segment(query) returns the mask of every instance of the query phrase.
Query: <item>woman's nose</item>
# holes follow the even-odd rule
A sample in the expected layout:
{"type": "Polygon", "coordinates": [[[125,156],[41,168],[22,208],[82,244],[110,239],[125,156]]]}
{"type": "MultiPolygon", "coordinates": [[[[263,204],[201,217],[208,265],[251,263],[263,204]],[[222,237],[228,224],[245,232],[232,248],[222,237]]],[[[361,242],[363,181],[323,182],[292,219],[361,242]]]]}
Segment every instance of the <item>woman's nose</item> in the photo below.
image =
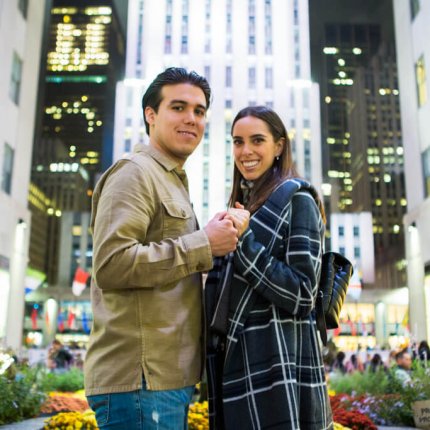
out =
{"type": "Polygon", "coordinates": [[[246,154],[251,154],[253,151],[251,145],[250,145],[246,143],[243,146],[243,153],[246,154]]]}

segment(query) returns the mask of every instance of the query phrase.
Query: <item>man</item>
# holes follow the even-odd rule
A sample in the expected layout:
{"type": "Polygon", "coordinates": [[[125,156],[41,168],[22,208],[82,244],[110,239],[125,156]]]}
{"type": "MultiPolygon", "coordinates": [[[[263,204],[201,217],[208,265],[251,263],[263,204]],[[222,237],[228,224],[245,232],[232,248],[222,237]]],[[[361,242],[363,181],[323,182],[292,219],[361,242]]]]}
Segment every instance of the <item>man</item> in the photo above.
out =
{"type": "Polygon", "coordinates": [[[64,347],[62,343],[58,340],[54,339],[51,347],[48,353],[48,367],[55,373],[62,373],[66,371],[70,366],[72,362],[73,358],[72,354],[66,349],[64,347]]]}
{"type": "Polygon", "coordinates": [[[410,354],[406,350],[402,350],[395,355],[396,364],[394,368],[394,373],[395,377],[404,387],[412,383],[411,372],[412,362],[412,358],[410,354]]]}
{"type": "Polygon", "coordinates": [[[182,166],[198,145],[204,132],[206,113],[210,103],[210,88],[206,80],[194,72],[188,73],[182,68],[169,68],[157,76],[143,96],[142,104],[146,128],[149,135],[149,145],[138,145],[133,154],[117,162],[102,177],[96,187],[93,198],[92,224],[94,241],[93,280],[91,289],[94,320],[85,365],[85,386],[89,404],[95,412],[99,429],[161,429],[178,430],[186,428],[188,407],[195,385],[200,379],[202,368],[202,352],[201,272],[212,268],[212,256],[221,256],[235,250],[238,236],[247,225],[249,213],[242,217],[236,229],[226,212],[218,213],[202,230],[198,230],[197,222],[189,199],[187,178],[182,166]]]}

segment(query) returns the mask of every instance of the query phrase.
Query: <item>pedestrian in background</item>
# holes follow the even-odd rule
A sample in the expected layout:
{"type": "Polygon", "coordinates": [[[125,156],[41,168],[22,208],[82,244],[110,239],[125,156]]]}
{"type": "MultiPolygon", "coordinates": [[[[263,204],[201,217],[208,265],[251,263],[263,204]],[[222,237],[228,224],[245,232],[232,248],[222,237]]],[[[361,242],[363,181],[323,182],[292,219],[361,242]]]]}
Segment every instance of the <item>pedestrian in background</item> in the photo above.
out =
{"type": "Polygon", "coordinates": [[[421,361],[424,366],[427,367],[427,363],[430,359],[430,348],[427,341],[423,340],[424,341],[421,341],[418,347],[418,357],[421,361]]]}
{"type": "Polygon", "coordinates": [[[205,127],[206,112],[210,104],[211,90],[205,78],[181,68],[170,68],[156,76],[143,97],[142,104],[149,145],[138,145],[133,153],[115,163],[100,179],[94,192],[91,223],[94,240],[93,276],[91,290],[94,319],[84,366],[86,395],[101,430],[149,430],[156,429],[179,430],[187,428],[187,413],[194,389],[202,374],[202,272],[212,268],[212,256],[222,256],[236,249],[238,230],[224,212],[219,213],[200,230],[189,197],[187,176],[183,168],[185,162],[201,141],[205,127]]]}
{"type": "Polygon", "coordinates": [[[393,369],[395,378],[404,386],[406,386],[412,383],[411,373],[412,363],[412,357],[405,348],[397,353],[395,357],[396,363],[393,369]]]}
{"type": "Polygon", "coordinates": [[[47,366],[52,372],[57,373],[63,373],[69,369],[71,364],[73,360],[73,356],[64,346],[57,338],[52,343],[51,347],[48,351],[47,366]]]}

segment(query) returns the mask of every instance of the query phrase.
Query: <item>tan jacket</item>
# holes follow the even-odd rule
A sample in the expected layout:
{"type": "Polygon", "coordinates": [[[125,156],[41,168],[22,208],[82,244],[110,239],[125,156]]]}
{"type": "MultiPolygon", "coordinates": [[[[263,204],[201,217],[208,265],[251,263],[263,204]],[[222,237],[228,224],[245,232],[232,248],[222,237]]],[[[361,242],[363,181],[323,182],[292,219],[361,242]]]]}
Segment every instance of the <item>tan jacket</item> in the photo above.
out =
{"type": "Polygon", "coordinates": [[[94,248],[91,294],[94,319],[85,365],[85,387],[87,395],[138,390],[142,384],[142,370],[149,390],[176,389],[193,385],[199,381],[202,367],[202,307],[201,303],[202,285],[200,272],[212,268],[212,257],[208,238],[203,230],[197,230],[198,226],[189,198],[184,171],[173,161],[150,146],[138,145],[134,154],[117,162],[102,176],[94,191],[92,221],[94,248]]]}

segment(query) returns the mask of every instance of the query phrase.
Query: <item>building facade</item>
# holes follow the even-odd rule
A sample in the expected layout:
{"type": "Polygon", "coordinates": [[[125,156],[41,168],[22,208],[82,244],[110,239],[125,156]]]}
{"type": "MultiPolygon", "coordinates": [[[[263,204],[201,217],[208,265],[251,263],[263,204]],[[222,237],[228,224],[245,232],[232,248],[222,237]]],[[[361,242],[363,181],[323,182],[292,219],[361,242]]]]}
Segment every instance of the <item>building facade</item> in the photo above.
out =
{"type": "Polygon", "coordinates": [[[371,211],[373,228],[371,234],[374,238],[375,262],[375,288],[388,289],[406,287],[406,273],[403,224],[402,220],[406,210],[406,204],[404,174],[404,152],[403,148],[396,58],[394,44],[383,43],[367,65],[356,70],[354,82],[348,93],[347,119],[349,126],[351,169],[352,204],[350,209],[354,212],[371,211]]]}
{"type": "Polygon", "coordinates": [[[40,56],[42,41],[45,1],[35,2],[20,0],[0,2],[0,56],[2,63],[0,70],[0,166],[1,172],[0,211],[2,218],[0,225],[0,342],[18,350],[21,346],[24,306],[25,279],[28,255],[30,221],[30,212],[27,207],[27,200],[35,119],[40,56]]]}
{"type": "Polygon", "coordinates": [[[93,0],[89,1],[67,0],[53,0],[50,16],[49,33],[47,42],[46,73],[44,87],[44,112],[42,130],[43,137],[60,139],[68,148],[70,158],[86,168],[92,177],[93,183],[98,174],[106,169],[112,162],[113,134],[113,122],[116,82],[123,77],[124,49],[124,38],[112,0],[93,0]]]}
{"type": "Polygon", "coordinates": [[[405,237],[410,311],[410,328],[417,341],[430,338],[430,240],[430,173],[430,88],[428,74],[430,59],[430,47],[427,41],[430,36],[430,30],[428,24],[430,17],[430,5],[428,1],[418,0],[393,0],[394,9],[400,97],[403,135],[407,205],[407,212],[403,220],[405,237]]]}
{"type": "Polygon", "coordinates": [[[147,141],[141,107],[142,94],[155,76],[169,66],[181,66],[204,75],[210,82],[213,92],[213,98],[203,141],[185,165],[190,177],[190,191],[196,214],[203,224],[218,211],[226,208],[232,185],[233,160],[230,134],[232,121],[236,112],[248,105],[267,105],[277,111],[285,123],[292,141],[293,151],[299,172],[319,188],[321,184],[320,122],[319,117],[319,88],[310,78],[310,57],[308,3],[297,0],[286,2],[282,0],[129,0],[127,42],[126,79],[118,85],[115,118],[115,159],[132,150],[134,144],[147,141]]]}
{"type": "Polygon", "coordinates": [[[31,242],[29,260],[29,270],[42,274],[44,278],[42,287],[26,296],[25,333],[27,344],[47,344],[59,332],[69,331],[83,334],[85,324],[79,323],[83,308],[89,308],[89,293],[77,297],[72,292],[72,286],[77,267],[89,273],[91,267],[92,243],[89,234],[88,223],[92,191],[98,176],[112,163],[113,131],[116,81],[123,78],[125,45],[123,31],[119,21],[114,2],[110,0],[52,0],[49,5],[49,17],[46,29],[46,42],[43,60],[44,76],[39,89],[39,102],[43,107],[36,134],[33,155],[29,205],[34,221],[31,231],[31,242]]]}

